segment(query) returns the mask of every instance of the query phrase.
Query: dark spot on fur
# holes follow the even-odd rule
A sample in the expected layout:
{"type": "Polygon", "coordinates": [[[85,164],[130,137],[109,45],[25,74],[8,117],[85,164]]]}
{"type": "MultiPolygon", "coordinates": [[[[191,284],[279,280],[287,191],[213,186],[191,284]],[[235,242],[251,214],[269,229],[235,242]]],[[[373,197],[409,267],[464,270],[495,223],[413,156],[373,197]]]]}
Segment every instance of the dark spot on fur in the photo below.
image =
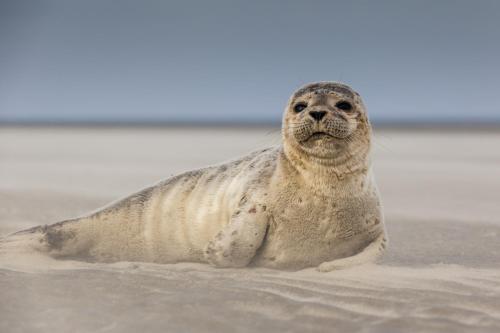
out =
{"type": "Polygon", "coordinates": [[[223,257],[228,257],[229,255],[229,253],[227,252],[223,252],[223,257]]]}
{"type": "Polygon", "coordinates": [[[263,211],[266,211],[267,210],[267,206],[265,205],[263,205],[262,208],[263,211]]]}
{"type": "Polygon", "coordinates": [[[381,222],[380,221],[377,217],[374,222],[375,225],[377,225],[381,222]]]}
{"type": "Polygon", "coordinates": [[[62,247],[65,241],[69,239],[74,238],[74,234],[70,232],[62,232],[64,231],[57,229],[51,228],[47,230],[46,229],[45,237],[47,241],[47,242],[53,249],[60,250],[62,247]]]}
{"type": "Polygon", "coordinates": [[[254,246],[254,244],[250,244],[250,247],[253,248],[254,246]]]}
{"type": "Polygon", "coordinates": [[[302,198],[299,197],[298,200],[299,203],[302,203],[302,198]]]}
{"type": "Polygon", "coordinates": [[[236,243],[234,240],[232,243],[231,241],[231,246],[235,246],[236,244],[236,243]]]}
{"type": "Polygon", "coordinates": [[[236,230],[232,232],[231,235],[235,236],[233,235],[237,235],[238,232],[236,230]]]}
{"type": "Polygon", "coordinates": [[[256,207],[251,207],[253,208],[249,209],[248,213],[253,213],[251,214],[256,213],[257,209],[256,211],[256,207]]]}

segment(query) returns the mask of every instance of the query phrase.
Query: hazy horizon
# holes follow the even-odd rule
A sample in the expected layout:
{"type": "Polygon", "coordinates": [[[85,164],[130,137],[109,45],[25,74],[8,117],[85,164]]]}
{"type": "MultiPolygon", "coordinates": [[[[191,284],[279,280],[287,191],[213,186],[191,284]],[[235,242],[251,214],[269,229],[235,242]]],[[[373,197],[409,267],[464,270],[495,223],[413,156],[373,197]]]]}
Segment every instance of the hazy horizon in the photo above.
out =
{"type": "Polygon", "coordinates": [[[192,1],[165,2],[159,1],[100,1],[25,0],[0,2],[0,123],[134,123],[177,122],[188,123],[279,123],[289,95],[300,86],[311,81],[335,80],[348,83],[363,96],[372,120],[379,123],[437,122],[476,123],[500,122],[500,21],[500,2],[491,0],[467,1],[327,1],[299,2],[192,1]]]}

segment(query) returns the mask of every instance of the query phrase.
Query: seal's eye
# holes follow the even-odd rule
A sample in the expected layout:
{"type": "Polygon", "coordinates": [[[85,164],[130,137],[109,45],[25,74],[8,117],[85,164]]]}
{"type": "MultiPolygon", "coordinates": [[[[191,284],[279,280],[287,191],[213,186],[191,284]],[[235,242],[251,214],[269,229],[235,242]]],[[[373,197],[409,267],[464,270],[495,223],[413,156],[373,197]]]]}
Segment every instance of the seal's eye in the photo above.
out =
{"type": "Polygon", "coordinates": [[[307,104],[303,103],[297,103],[294,107],[294,111],[298,113],[304,110],[307,106],[307,104]]]}
{"type": "Polygon", "coordinates": [[[345,111],[350,111],[352,110],[352,106],[349,102],[345,101],[339,101],[335,106],[339,109],[345,111]]]}

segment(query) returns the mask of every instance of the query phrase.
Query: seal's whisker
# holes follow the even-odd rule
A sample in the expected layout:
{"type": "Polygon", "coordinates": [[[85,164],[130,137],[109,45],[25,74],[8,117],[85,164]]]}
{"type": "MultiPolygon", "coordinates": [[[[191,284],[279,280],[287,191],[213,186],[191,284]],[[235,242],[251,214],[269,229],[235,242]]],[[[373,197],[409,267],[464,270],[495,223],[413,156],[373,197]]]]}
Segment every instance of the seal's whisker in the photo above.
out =
{"type": "MultiPolygon", "coordinates": [[[[381,143],[378,136],[385,137],[379,133],[375,133],[375,131],[372,136],[373,142],[375,144],[382,148],[384,150],[388,152],[393,152],[393,150],[389,148],[389,147],[381,143]]],[[[388,138],[386,135],[385,138],[388,138]]]]}

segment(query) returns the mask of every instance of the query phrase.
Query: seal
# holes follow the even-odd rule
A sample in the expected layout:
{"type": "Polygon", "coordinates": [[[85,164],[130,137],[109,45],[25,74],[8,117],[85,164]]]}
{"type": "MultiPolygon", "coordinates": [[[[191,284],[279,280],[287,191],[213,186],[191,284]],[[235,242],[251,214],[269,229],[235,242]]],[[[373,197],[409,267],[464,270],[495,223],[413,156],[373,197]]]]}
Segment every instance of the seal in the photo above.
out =
{"type": "Polygon", "coordinates": [[[181,174],[149,187],[85,216],[45,226],[39,226],[10,235],[4,242],[25,243],[56,258],[67,258],[98,262],[137,261],[161,263],[194,262],[208,263],[217,267],[238,267],[251,266],[290,270],[314,267],[321,271],[328,271],[373,261],[382,254],[387,242],[380,200],[370,164],[371,127],[360,95],[347,85],[334,82],[317,82],[302,87],[291,96],[283,116],[281,145],[252,153],[240,159],[181,174]]]}

